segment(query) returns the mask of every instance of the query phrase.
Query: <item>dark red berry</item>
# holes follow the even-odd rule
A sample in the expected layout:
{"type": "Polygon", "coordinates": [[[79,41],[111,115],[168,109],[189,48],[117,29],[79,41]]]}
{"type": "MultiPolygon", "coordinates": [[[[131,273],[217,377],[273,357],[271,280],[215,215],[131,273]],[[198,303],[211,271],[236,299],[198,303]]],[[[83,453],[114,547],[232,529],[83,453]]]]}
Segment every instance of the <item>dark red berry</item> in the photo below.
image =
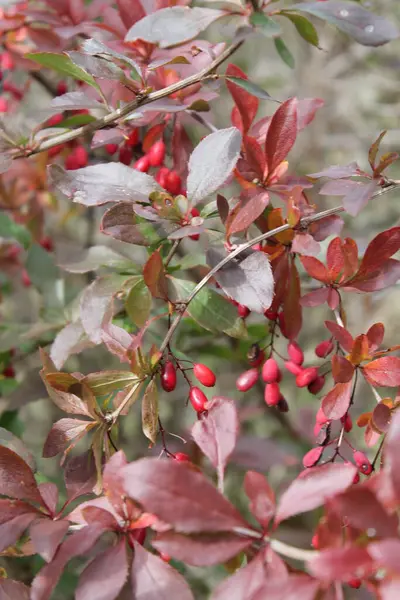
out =
{"type": "Polygon", "coordinates": [[[290,360],[294,362],[295,364],[302,365],[304,360],[304,355],[302,350],[298,344],[294,341],[290,341],[288,345],[287,349],[290,360]]]}
{"type": "Polygon", "coordinates": [[[315,395],[319,393],[321,391],[325,384],[325,376],[321,375],[318,375],[315,380],[311,382],[308,386],[308,390],[313,394],[315,395]]]}
{"type": "Polygon", "coordinates": [[[353,456],[354,458],[355,463],[361,473],[367,475],[371,474],[373,469],[372,465],[367,457],[363,452],[359,451],[355,451],[353,456]]]}
{"type": "Polygon", "coordinates": [[[241,318],[245,319],[250,313],[251,312],[249,308],[243,305],[239,304],[237,308],[238,308],[238,313],[241,318]]]}
{"type": "Polygon", "coordinates": [[[216,379],[214,372],[205,365],[200,363],[194,364],[193,373],[197,380],[203,385],[207,387],[212,387],[215,385],[216,379]]]}
{"type": "Polygon", "coordinates": [[[175,367],[171,361],[168,361],[163,364],[161,371],[161,383],[162,387],[166,392],[170,392],[174,390],[176,386],[177,380],[176,370],[175,367]]]}
{"type": "Polygon", "coordinates": [[[134,129],[129,135],[128,137],[125,141],[125,145],[131,147],[132,147],[136,146],[139,142],[139,133],[138,129],[134,129]]]}
{"type": "Polygon", "coordinates": [[[199,413],[203,412],[208,401],[207,397],[205,395],[198,387],[194,386],[190,388],[189,397],[191,403],[195,411],[199,413]]]}
{"type": "Polygon", "coordinates": [[[87,166],[88,162],[88,155],[87,151],[85,147],[81,145],[78,145],[73,152],[76,161],[79,166],[79,168],[83,168],[87,166]]]}
{"type": "Polygon", "coordinates": [[[8,365],[8,366],[4,368],[3,373],[4,377],[7,378],[14,378],[15,376],[15,370],[13,366],[12,365],[8,365]]]}
{"type": "Polygon", "coordinates": [[[318,372],[317,368],[313,367],[309,367],[307,368],[302,370],[302,371],[296,378],[296,386],[302,388],[302,387],[306,387],[314,381],[318,376],[318,372]]]}
{"type": "Polygon", "coordinates": [[[150,167],[150,163],[149,159],[147,155],[145,155],[140,158],[134,163],[133,168],[141,172],[146,172],[148,171],[150,167]]]}
{"type": "Polygon", "coordinates": [[[245,392],[252,388],[256,383],[258,381],[259,373],[257,368],[253,368],[244,372],[237,378],[236,383],[236,388],[240,391],[245,392]]]}
{"type": "Polygon", "coordinates": [[[118,157],[119,161],[120,162],[125,165],[130,165],[132,160],[132,151],[129,147],[124,145],[120,148],[118,157]]]}
{"type": "Polygon", "coordinates": [[[118,149],[118,145],[116,144],[106,144],[105,147],[106,150],[109,155],[112,155],[116,153],[118,149]]]}
{"type": "Polygon", "coordinates": [[[266,309],[268,310],[265,310],[264,315],[266,318],[272,321],[274,321],[278,318],[278,314],[277,312],[270,309],[266,309]]]}
{"type": "Polygon", "coordinates": [[[281,379],[281,373],[278,364],[274,358],[269,358],[264,364],[262,370],[262,378],[265,383],[270,383],[279,382],[281,379]]]}
{"type": "Polygon", "coordinates": [[[334,346],[332,340],[328,339],[330,340],[325,340],[319,343],[315,348],[315,352],[316,356],[320,358],[324,358],[329,355],[332,351],[334,346]]]}
{"type": "Polygon", "coordinates": [[[50,237],[46,236],[40,242],[40,246],[41,244],[42,248],[49,252],[52,252],[54,249],[54,245],[53,241],[50,237]]]}
{"type": "Polygon", "coordinates": [[[165,145],[163,141],[158,141],[149,149],[148,154],[150,165],[154,167],[162,165],[164,161],[166,150],[165,145]]]}
{"type": "Polygon", "coordinates": [[[174,459],[178,462],[191,462],[190,459],[190,458],[187,454],[179,452],[178,452],[174,454],[174,459]]]}
{"type": "Polygon", "coordinates": [[[361,579],[357,578],[352,578],[347,582],[350,587],[354,589],[358,589],[360,588],[362,583],[361,579]]]}
{"type": "Polygon", "coordinates": [[[287,361],[283,364],[285,364],[285,368],[291,373],[296,376],[300,374],[303,370],[301,366],[297,364],[292,361],[287,361]]]}
{"type": "Polygon", "coordinates": [[[165,187],[168,192],[175,196],[179,194],[181,190],[181,187],[182,183],[181,178],[177,172],[173,170],[168,173],[168,174],[166,178],[166,183],[165,187]]]}
{"type": "Polygon", "coordinates": [[[66,94],[68,90],[68,87],[66,83],[67,82],[61,81],[57,84],[57,96],[60,96],[66,94]]]}
{"type": "Polygon", "coordinates": [[[170,172],[168,168],[166,167],[161,167],[157,172],[155,176],[155,179],[159,185],[165,189],[166,189],[167,181],[168,176],[170,172]]]}
{"type": "Polygon", "coordinates": [[[275,382],[276,383],[270,383],[265,386],[264,395],[264,400],[268,406],[277,406],[280,400],[281,395],[280,391],[279,384],[275,382]]]}

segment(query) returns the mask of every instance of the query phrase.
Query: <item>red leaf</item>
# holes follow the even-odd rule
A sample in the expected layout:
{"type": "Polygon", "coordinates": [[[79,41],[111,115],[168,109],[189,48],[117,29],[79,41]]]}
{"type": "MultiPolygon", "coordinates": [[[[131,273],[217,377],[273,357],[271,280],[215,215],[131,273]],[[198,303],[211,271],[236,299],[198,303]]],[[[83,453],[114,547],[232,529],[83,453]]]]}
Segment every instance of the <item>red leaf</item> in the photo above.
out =
{"type": "Polygon", "coordinates": [[[343,240],[336,236],[329,244],[327,254],[327,264],[331,281],[343,281],[355,274],[358,268],[358,249],[355,241],[350,238],[343,240]]]}
{"type": "Polygon", "coordinates": [[[208,531],[229,531],[237,527],[248,526],[236,509],[228,502],[202,474],[181,463],[169,460],[159,460],[155,458],[144,458],[130,464],[123,469],[125,490],[131,498],[141,503],[146,511],[156,515],[163,521],[171,525],[181,532],[186,533],[208,531]]]}
{"type": "Polygon", "coordinates": [[[303,266],[309,275],[313,278],[324,283],[330,283],[330,277],[327,269],[323,263],[317,259],[313,257],[305,256],[301,256],[300,259],[303,266]]]}
{"type": "Polygon", "coordinates": [[[29,589],[26,585],[21,582],[5,578],[0,578],[0,596],[1,600],[30,600],[30,593],[29,589]]]}
{"type": "Polygon", "coordinates": [[[43,457],[47,458],[55,456],[65,450],[74,439],[76,443],[96,424],[93,422],[69,418],[64,418],[56,422],[52,427],[46,439],[43,449],[43,457]]]}
{"type": "Polygon", "coordinates": [[[332,581],[339,580],[346,581],[355,576],[362,578],[372,572],[374,566],[373,561],[368,553],[367,549],[355,546],[350,547],[334,548],[321,551],[317,556],[308,562],[308,566],[312,574],[316,577],[324,581],[332,581]]]}
{"type": "Polygon", "coordinates": [[[193,566],[202,567],[210,566],[220,564],[225,562],[236,556],[252,544],[254,540],[243,536],[239,536],[228,532],[192,534],[189,536],[171,531],[169,531],[158,535],[155,541],[152,541],[152,545],[158,550],[169,555],[178,560],[193,566]]]}
{"type": "Polygon", "coordinates": [[[360,183],[351,190],[342,200],[343,206],[347,213],[354,217],[365,207],[368,202],[373,196],[375,192],[378,188],[378,182],[374,181],[368,183],[360,183]]]}
{"type": "Polygon", "coordinates": [[[313,121],[317,110],[324,105],[324,100],[320,98],[306,98],[298,101],[298,120],[297,125],[298,131],[300,131],[313,121]]]}
{"type": "Polygon", "coordinates": [[[240,207],[228,225],[226,233],[227,237],[228,237],[235,233],[245,230],[261,215],[266,207],[269,203],[269,194],[265,191],[257,191],[255,194],[253,190],[248,190],[248,194],[243,195],[239,203],[240,207]]]}
{"type": "Polygon", "coordinates": [[[332,235],[339,235],[343,227],[344,223],[343,219],[336,215],[332,215],[313,223],[309,226],[309,230],[312,235],[317,242],[323,241],[328,237],[332,235]]]}
{"type": "Polygon", "coordinates": [[[111,504],[114,506],[115,510],[121,514],[123,514],[123,507],[125,504],[124,496],[125,494],[123,485],[122,468],[128,464],[125,455],[123,451],[119,451],[113,455],[105,465],[103,473],[103,484],[106,495],[111,504]]]}
{"type": "Polygon", "coordinates": [[[295,339],[301,330],[302,322],[302,307],[300,303],[300,279],[295,262],[294,261],[290,263],[289,274],[286,293],[284,297],[283,307],[284,321],[284,335],[289,339],[295,339]]]}
{"type": "Polygon", "coordinates": [[[305,307],[312,307],[319,306],[328,300],[330,289],[327,287],[323,287],[312,291],[304,295],[300,300],[300,304],[305,307]]]}
{"type": "MultiPolygon", "coordinates": [[[[400,574],[400,539],[392,537],[392,539],[387,539],[372,543],[368,545],[368,552],[379,565],[398,575],[400,574]]],[[[391,530],[393,531],[385,535],[389,538],[393,535],[397,528],[391,530]]]]}
{"type": "Polygon", "coordinates": [[[34,519],[36,519],[38,515],[34,509],[31,509],[31,512],[17,516],[0,525],[0,552],[15,544],[26,530],[34,519]]]}
{"type": "Polygon", "coordinates": [[[141,0],[116,0],[117,5],[121,19],[127,29],[130,29],[134,23],[146,16],[146,13],[140,1],[141,0]]]}
{"type": "Polygon", "coordinates": [[[192,436],[194,440],[216,469],[218,473],[218,478],[221,485],[223,481],[226,464],[235,447],[239,428],[239,422],[235,403],[231,400],[222,397],[218,397],[213,399],[212,403],[209,407],[207,416],[196,422],[192,429],[192,436]]]}
{"type": "Polygon", "coordinates": [[[147,261],[143,270],[143,278],[153,297],[157,298],[166,299],[168,298],[168,291],[163,262],[159,250],[156,250],[147,261]]]}
{"type": "Polygon", "coordinates": [[[316,173],[308,174],[308,177],[315,178],[328,177],[331,179],[341,179],[347,177],[354,176],[358,174],[359,170],[357,163],[353,162],[348,165],[344,166],[332,166],[328,168],[316,173]]]}
{"type": "Polygon", "coordinates": [[[291,575],[286,581],[272,580],[267,580],[255,595],[251,596],[251,600],[315,600],[320,585],[318,581],[304,574],[297,575],[291,575]]]}
{"type": "Polygon", "coordinates": [[[335,338],[343,348],[346,352],[350,352],[352,348],[353,344],[353,338],[349,332],[343,327],[332,321],[325,321],[325,325],[335,338]]]}
{"type": "Polygon", "coordinates": [[[350,403],[352,386],[352,382],[348,381],[347,383],[337,383],[334,387],[324,398],[322,402],[322,409],[328,420],[337,420],[344,416],[348,410],[350,403]]]}
{"type": "Polygon", "coordinates": [[[366,250],[359,269],[359,274],[364,273],[372,272],[380,268],[384,262],[395,254],[400,248],[400,227],[394,227],[379,234],[371,241],[366,250]]]}
{"type": "Polygon", "coordinates": [[[261,181],[265,180],[264,179],[264,175],[266,167],[266,160],[264,152],[262,146],[254,138],[249,136],[245,136],[243,142],[245,153],[245,160],[246,166],[250,168],[261,181]]]}
{"type": "Polygon", "coordinates": [[[315,241],[314,237],[307,233],[296,233],[292,243],[291,251],[299,254],[304,256],[308,256],[312,257],[318,254],[320,250],[320,246],[318,242],[315,241]]]}
{"type": "Polygon", "coordinates": [[[382,386],[395,387],[400,385],[400,357],[387,356],[385,357],[379,358],[367,364],[363,369],[363,374],[370,383],[375,386],[382,386]]]}
{"type": "Polygon", "coordinates": [[[91,451],[89,451],[81,455],[73,457],[67,460],[64,466],[64,478],[69,502],[80,496],[91,493],[96,483],[97,475],[93,455],[91,451]]]}
{"type": "Polygon", "coordinates": [[[128,564],[126,550],[126,543],[123,538],[122,540],[95,557],[84,570],[80,578],[75,594],[76,600],[115,600],[118,596],[123,587],[128,576],[128,564]]]}
{"type": "Polygon", "coordinates": [[[250,500],[250,509],[253,515],[264,528],[266,528],[275,511],[275,495],[266,478],[260,473],[253,471],[248,471],[245,476],[244,483],[244,487],[246,494],[250,500]]]}
{"type": "Polygon", "coordinates": [[[372,421],[374,428],[378,430],[383,433],[385,433],[388,431],[391,420],[392,413],[389,407],[382,402],[380,402],[374,409],[372,415],[372,421]]]}
{"type": "Polygon", "coordinates": [[[62,573],[67,563],[74,557],[86,554],[94,545],[104,530],[99,525],[90,525],[73,534],[64,541],[57,552],[53,561],[42,568],[33,580],[31,588],[31,600],[48,600],[62,573]]]}
{"type": "Polygon", "coordinates": [[[400,502],[400,455],[399,451],[400,443],[400,411],[394,412],[389,430],[387,434],[384,448],[385,450],[385,468],[387,471],[396,497],[398,502],[400,502]]]}
{"type": "Polygon", "coordinates": [[[133,596],[136,600],[167,600],[171,599],[188,600],[194,600],[191,590],[182,575],[161,559],[145,550],[142,546],[135,542],[134,547],[134,557],[132,566],[131,577],[133,596]]]}
{"type": "Polygon", "coordinates": [[[370,327],[366,334],[368,339],[369,344],[369,348],[370,354],[374,352],[379,348],[383,341],[385,329],[383,323],[376,323],[370,327]]]}
{"type": "Polygon", "coordinates": [[[320,459],[322,455],[324,450],[324,446],[318,446],[314,448],[313,448],[303,456],[303,466],[306,468],[310,468],[316,465],[320,459]]]}
{"type": "Polygon", "coordinates": [[[187,179],[189,157],[193,150],[193,145],[185,129],[181,124],[179,120],[176,120],[172,137],[172,153],[174,164],[174,168],[183,179],[187,179]]]}
{"type": "Polygon", "coordinates": [[[285,159],[295,142],[297,134],[297,108],[298,102],[296,98],[291,98],[282,104],[273,115],[268,131],[266,141],[265,148],[268,170],[270,175],[278,165],[285,159]]]}
{"type": "Polygon", "coordinates": [[[357,471],[356,467],[350,464],[327,464],[322,466],[317,466],[300,474],[283,494],[278,505],[276,521],[278,523],[295,515],[310,511],[324,504],[329,499],[342,492],[351,485],[354,477],[357,471]]]}
{"type": "MultiPolygon", "coordinates": [[[[238,127],[244,134],[248,131],[257,113],[259,102],[257,98],[249,93],[245,90],[234,83],[226,79],[226,85],[235,103],[240,116],[238,124],[236,117],[234,125],[242,124],[242,127],[238,127]]],[[[229,76],[238,77],[247,80],[247,75],[237,66],[231,63],[227,66],[226,75],[229,76]]]]}
{"type": "Polygon", "coordinates": [[[332,375],[334,379],[335,383],[345,383],[350,382],[354,374],[354,367],[345,357],[336,354],[332,356],[332,375]]]}
{"type": "Polygon", "coordinates": [[[355,289],[362,292],[370,292],[382,290],[395,284],[400,279],[400,261],[393,259],[388,259],[381,267],[381,268],[373,272],[367,273],[358,273],[344,289],[355,289]]]}
{"type": "Polygon", "coordinates": [[[397,531],[398,523],[398,517],[394,514],[390,516],[372,491],[362,486],[353,486],[343,494],[337,496],[331,500],[330,506],[345,519],[347,523],[351,526],[364,531],[370,528],[375,530],[377,536],[382,537],[392,536],[393,531],[397,531]]]}
{"type": "Polygon", "coordinates": [[[57,550],[68,530],[70,524],[68,520],[51,521],[47,519],[39,519],[30,526],[30,535],[35,551],[43,557],[46,562],[50,562],[53,558],[57,550]]]}
{"type": "Polygon", "coordinates": [[[42,505],[43,503],[35,478],[30,468],[20,456],[11,450],[3,446],[0,446],[0,494],[8,496],[12,498],[29,500],[42,505]]]}

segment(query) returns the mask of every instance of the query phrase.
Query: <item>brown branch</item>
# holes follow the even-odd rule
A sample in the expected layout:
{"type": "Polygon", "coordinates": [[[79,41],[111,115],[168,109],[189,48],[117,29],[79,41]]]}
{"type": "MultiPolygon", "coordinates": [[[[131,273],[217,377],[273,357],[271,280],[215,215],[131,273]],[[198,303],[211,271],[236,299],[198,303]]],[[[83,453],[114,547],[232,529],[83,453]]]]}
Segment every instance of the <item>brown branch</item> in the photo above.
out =
{"type": "Polygon", "coordinates": [[[213,73],[219,65],[220,65],[239,49],[243,41],[231,45],[206,67],[197,73],[186,78],[161,90],[156,91],[138,97],[124,106],[88,124],[45,140],[36,147],[31,149],[19,150],[12,155],[13,159],[34,155],[58,145],[66,143],[82,135],[92,133],[97,130],[104,128],[118,121],[140,107],[146,105],[175,93],[194,84],[212,79],[216,76],[213,73]]]}

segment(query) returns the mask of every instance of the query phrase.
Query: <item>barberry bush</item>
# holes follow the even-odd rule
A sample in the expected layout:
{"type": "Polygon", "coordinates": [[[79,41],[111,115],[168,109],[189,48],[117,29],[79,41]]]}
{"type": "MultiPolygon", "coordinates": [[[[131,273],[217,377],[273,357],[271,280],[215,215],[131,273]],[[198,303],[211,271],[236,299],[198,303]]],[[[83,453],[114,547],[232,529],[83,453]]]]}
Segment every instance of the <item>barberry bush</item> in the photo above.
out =
{"type": "MultiPolygon", "coordinates": [[[[395,5],[345,0],[277,1],[103,0],[0,1],[1,58],[0,133],[0,555],[0,600],[96,599],[169,600],[342,600],[346,598],[400,599],[400,344],[395,311],[385,312],[383,301],[396,305],[395,287],[400,277],[400,230],[395,209],[399,156],[390,134],[362,109],[365,93],[377,94],[374,105],[390,106],[369,85],[368,72],[385,89],[385,69],[399,63],[395,5]],[[360,61],[367,85],[355,81],[350,99],[347,87],[314,97],[307,58],[323,55],[327,81],[337,71],[344,82],[348,63],[360,61]],[[342,107],[350,106],[357,117],[363,113],[363,137],[353,154],[352,133],[343,148],[334,131],[345,131],[352,120],[342,107]],[[330,120],[329,111],[336,117],[329,127],[330,152],[325,151],[317,128],[330,120]],[[273,64],[285,84],[259,82],[273,64]],[[341,162],[330,158],[343,155],[353,160],[341,162]],[[387,43],[393,54],[380,54],[387,43]]],[[[384,127],[396,127],[398,114],[382,109],[384,127]]]]}

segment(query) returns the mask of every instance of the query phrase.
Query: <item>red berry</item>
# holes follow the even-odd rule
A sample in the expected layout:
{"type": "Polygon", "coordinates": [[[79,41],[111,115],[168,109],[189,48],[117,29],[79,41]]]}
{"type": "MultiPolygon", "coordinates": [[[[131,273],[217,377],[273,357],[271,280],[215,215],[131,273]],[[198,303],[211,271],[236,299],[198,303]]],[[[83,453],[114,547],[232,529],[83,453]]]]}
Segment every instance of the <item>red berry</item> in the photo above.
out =
{"type": "Polygon", "coordinates": [[[112,155],[116,153],[118,149],[118,145],[116,144],[106,144],[105,147],[106,150],[109,155],[112,155]]]}
{"type": "Polygon", "coordinates": [[[310,468],[316,465],[319,461],[320,460],[323,453],[324,447],[322,446],[318,446],[314,448],[313,448],[309,451],[303,456],[303,466],[306,468],[310,468]]]}
{"type": "Polygon", "coordinates": [[[203,385],[207,387],[212,387],[215,385],[216,379],[214,372],[205,365],[200,363],[195,363],[193,371],[194,375],[199,382],[203,385]]]}
{"type": "Polygon", "coordinates": [[[361,473],[367,475],[371,474],[373,469],[372,465],[367,457],[363,452],[359,451],[355,451],[353,456],[355,461],[356,465],[361,473]]]}
{"type": "Polygon", "coordinates": [[[332,351],[334,346],[332,340],[328,339],[330,340],[325,340],[319,343],[315,348],[315,352],[316,356],[320,358],[324,358],[328,356],[332,351]]]}
{"type": "Polygon", "coordinates": [[[360,481],[360,477],[359,473],[356,473],[353,479],[353,484],[358,484],[360,481]]]}
{"type": "Polygon", "coordinates": [[[352,430],[353,426],[351,415],[348,413],[347,412],[345,416],[341,418],[341,421],[344,426],[344,429],[346,433],[348,433],[352,430]]]}
{"type": "Polygon", "coordinates": [[[30,287],[32,284],[31,280],[25,268],[22,272],[21,278],[22,280],[22,284],[26,287],[30,287]]]}
{"type": "Polygon", "coordinates": [[[80,167],[79,163],[74,154],[75,153],[71,153],[65,160],[65,166],[66,170],[76,170],[80,168],[80,167]]]}
{"type": "Polygon", "coordinates": [[[170,171],[166,178],[166,190],[175,196],[179,194],[181,190],[181,187],[182,183],[181,178],[177,172],[173,170],[171,171],[170,171]]]}
{"type": "Polygon", "coordinates": [[[131,147],[132,147],[136,146],[139,142],[139,133],[138,129],[134,129],[129,135],[125,142],[125,145],[131,147]]]}
{"type": "Polygon", "coordinates": [[[298,344],[294,341],[290,341],[287,348],[290,360],[294,362],[295,364],[302,365],[304,360],[304,355],[302,350],[298,344]]]}
{"type": "Polygon", "coordinates": [[[65,147],[65,145],[64,144],[60,144],[48,149],[48,157],[51,158],[55,157],[56,156],[62,152],[65,147]]]}
{"type": "Polygon", "coordinates": [[[265,387],[264,394],[264,399],[267,405],[270,406],[274,406],[278,405],[281,396],[280,389],[278,383],[274,382],[276,383],[271,383],[266,385],[265,387]]]}
{"type": "Polygon", "coordinates": [[[80,168],[86,167],[88,163],[88,155],[87,151],[84,146],[77,146],[74,151],[74,155],[78,163],[80,168]]]}
{"type": "Polygon", "coordinates": [[[190,388],[189,395],[190,401],[195,411],[199,413],[203,412],[208,401],[208,400],[204,393],[197,387],[194,386],[190,388]]]}
{"type": "Polygon", "coordinates": [[[52,127],[56,126],[62,122],[64,118],[64,117],[62,113],[58,113],[49,118],[46,124],[48,127],[52,127]]]}
{"type": "Polygon", "coordinates": [[[191,462],[190,459],[190,458],[187,454],[179,452],[178,452],[174,454],[174,459],[178,462],[191,462]]]}
{"type": "Polygon", "coordinates": [[[241,318],[245,319],[250,313],[251,312],[249,308],[243,305],[239,304],[237,308],[238,308],[238,313],[241,318]]]}
{"type": "Polygon", "coordinates": [[[6,113],[8,110],[8,103],[5,97],[0,97],[0,113],[6,113]]]}
{"type": "Polygon", "coordinates": [[[285,364],[285,368],[291,373],[296,376],[300,374],[303,370],[301,366],[297,364],[292,361],[287,361],[283,364],[285,364]]]}
{"type": "Polygon", "coordinates": [[[289,412],[289,406],[286,400],[282,394],[281,393],[280,398],[277,407],[279,411],[285,413],[289,412]]]}
{"type": "Polygon", "coordinates": [[[54,245],[53,241],[50,237],[46,236],[40,242],[40,246],[41,244],[42,248],[49,252],[52,252],[54,249],[54,245]]]}
{"type": "Polygon", "coordinates": [[[194,235],[190,235],[189,238],[194,241],[198,241],[200,237],[200,234],[192,234],[194,235]]]}
{"type": "Polygon", "coordinates": [[[166,392],[170,392],[174,390],[176,386],[177,380],[176,370],[175,367],[171,361],[168,361],[163,364],[161,371],[161,383],[162,387],[166,392]]]}
{"type": "Polygon", "coordinates": [[[57,85],[57,90],[56,95],[59,96],[64,94],[67,93],[68,89],[66,82],[62,81],[60,81],[57,85]]]}
{"type": "Polygon", "coordinates": [[[13,366],[12,365],[8,365],[8,366],[4,368],[3,373],[4,377],[7,378],[14,378],[15,376],[15,370],[13,366]]]}
{"type": "Polygon", "coordinates": [[[309,392],[315,395],[319,393],[321,391],[325,384],[325,376],[321,375],[318,375],[315,380],[311,382],[308,386],[308,388],[309,392]]]}
{"type": "Polygon", "coordinates": [[[359,589],[360,588],[362,583],[361,579],[357,578],[352,578],[347,582],[350,587],[355,589],[359,589]]]}
{"type": "Polygon", "coordinates": [[[170,172],[168,168],[164,167],[161,167],[158,171],[155,176],[155,179],[159,185],[165,189],[166,189],[167,181],[168,176],[170,172]]]}
{"type": "Polygon", "coordinates": [[[190,213],[192,217],[196,217],[200,216],[200,211],[195,207],[193,207],[190,212],[190,213]]]}
{"type": "Polygon", "coordinates": [[[313,367],[311,367],[304,369],[296,378],[296,386],[301,388],[302,387],[306,387],[315,380],[318,376],[318,372],[317,368],[313,367]]]}
{"type": "Polygon", "coordinates": [[[132,158],[132,152],[130,148],[126,146],[122,146],[119,151],[119,155],[118,157],[120,162],[125,165],[129,166],[131,164],[132,158]]]}
{"type": "Polygon", "coordinates": [[[141,172],[146,172],[148,171],[150,167],[150,163],[149,159],[147,155],[145,155],[140,158],[134,163],[133,168],[141,172]]]}
{"type": "Polygon", "coordinates": [[[256,383],[258,379],[259,375],[257,367],[251,369],[244,372],[237,378],[236,383],[236,387],[238,391],[246,392],[253,387],[256,383]]]}
{"type": "Polygon", "coordinates": [[[278,364],[274,358],[269,358],[264,364],[262,370],[262,378],[265,383],[270,383],[279,382],[281,379],[281,373],[278,364]]]}
{"type": "Polygon", "coordinates": [[[149,159],[150,165],[154,167],[162,165],[165,157],[166,149],[164,142],[160,140],[151,146],[148,152],[149,159]]]}
{"type": "Polygon", "coordinates": [[[274,321],[278,318],[278,314],[277,312],[270,309],[266,309],[268,310],[265,310],[264,315],[266,318],[272,321],[274,321]]]}

